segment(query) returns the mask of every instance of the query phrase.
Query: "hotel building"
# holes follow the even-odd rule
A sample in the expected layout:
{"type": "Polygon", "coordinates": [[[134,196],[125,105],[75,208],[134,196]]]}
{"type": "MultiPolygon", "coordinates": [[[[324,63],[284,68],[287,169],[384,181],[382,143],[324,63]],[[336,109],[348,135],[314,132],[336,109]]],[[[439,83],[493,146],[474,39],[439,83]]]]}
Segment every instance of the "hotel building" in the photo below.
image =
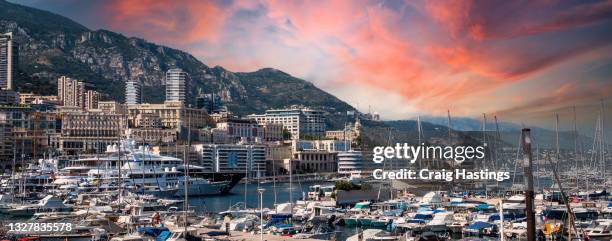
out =
{"type": "Polygon", "coordinates": [[[82,152],[103,152],[107,146],[118,142],[119,139],[123,137],[127,126],[127,120],[125,115],[119,114],[112,114],[100,112],[69,111],[62,114],[61,131],[61,135],[59,139],[59,149],[66,154],[74,154],[82,152]]]}
{"type": "Polygon", "coordinates": [[[296,106],[292,106],[291,108],[283,109],[277,109],[267,110],[265,114],[257,115],[259,114],[254,114],[247,116],[261,124],[268,123],[277,123],[282,124],[284,129],[290,132],[292,139],[300,139],[306,137],[324,137],[326,127],[324,113],[323,111],[307,108],[296,106]]]}
{"type": "Polygon", "coordinates": [[[185,107],[182,102],[174,101],[167,101],[162,104],[144,104],[128,105],[128,118],[132,126],[136,126],[135,122],[138,117],[143,117],[143,115],[151,116],[151,114],[158,116],[161,123],[161,128],[172,129],[176,132],[181,133],[186,131],[189,122],[193,130],[206,127],[208,120],[208,116],[205,110],[194,108],[185,107]]]}

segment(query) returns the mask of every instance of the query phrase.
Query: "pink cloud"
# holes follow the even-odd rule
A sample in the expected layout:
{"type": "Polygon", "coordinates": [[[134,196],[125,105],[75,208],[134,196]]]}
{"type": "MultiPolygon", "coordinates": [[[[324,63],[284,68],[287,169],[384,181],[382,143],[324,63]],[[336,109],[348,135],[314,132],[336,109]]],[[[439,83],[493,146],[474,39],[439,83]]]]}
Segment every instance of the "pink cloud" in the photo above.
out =
{"type": "Polygon", "coordinates": [[[146,0],[142,1],[132,0],[116,0],[107,5],[107,13],[109,16],[109,22],[110,28],[119,30],[123,32],[136,33],[148,39],[167,42],[176,42],[180,44],[188,44],[199,41],[206,40],[211,41],[216,40],[226,17],[228,13],[221,7],[210,1],[204,1],[190,0],[178,2],[165,0],[146,0]]]}
{"type": "MultiPolygon", "coordinates": [[[[550,34],[561,34],[612,19],[612,1],[572,4],[546,0],[528,1],[407,1],[399,6],[385,6],[386,2],[337,0],[333,1],[283,1],[279,0],[239,1],[221,4],[209,1],[114,1],[106,10],[110,29],[136,34],[150,40],[173,44],[194,53],[203,59],[214,57],[214,62],[241,71],[262,67],[278,67],[290,73],[301,73],[306,76],[316,76],[316,82],[323,83],[361,85],[401,95],[409,105],[426,112],[444,112],[451,103],[461,103],[458,113],[478,112],[479,99],[494,98],[493,92],[511,86],[528,86],[534,78],[590,52],[608,46],[612,36],[586,35],[582,38],[562,39],[550,44],[550,34]],[[250,13],[249,17],[243,17],[245,11],[250,13]]],[[[529,103],[529,99],[515,95],[507,101],[499,100],[500,108],[510,108],[519,103],[529,103]]],[[[564,95],[583,90],[568,86],[558,92],[564,95]]]]}

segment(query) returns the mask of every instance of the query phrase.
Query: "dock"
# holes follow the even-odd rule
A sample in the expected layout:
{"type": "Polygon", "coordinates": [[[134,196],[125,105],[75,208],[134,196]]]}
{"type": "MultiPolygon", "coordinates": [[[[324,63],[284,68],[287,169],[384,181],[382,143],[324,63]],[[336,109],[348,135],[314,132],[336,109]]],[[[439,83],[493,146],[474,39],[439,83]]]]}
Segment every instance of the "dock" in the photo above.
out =
{"type": "MultiPolygon", "coordinates": [[[[216,229],[204,228],[198,228],[196,233],[199,234],[198,236],[205,239],[210,238],[225,240],[240,241],[257,241],[262,240],[259,233],[250,232],[234,231],[230,231],[230,236],[223,235],[219,236],[210,237],[205,234],[213,231],[219,232],[220,230],[216,229]]],[[[322,241],[319,239],[304,239],[278,235],[268,234],[264,233],[263,240],[268,241],[287,241],[292,240],[313,241],[322,241]]]]}

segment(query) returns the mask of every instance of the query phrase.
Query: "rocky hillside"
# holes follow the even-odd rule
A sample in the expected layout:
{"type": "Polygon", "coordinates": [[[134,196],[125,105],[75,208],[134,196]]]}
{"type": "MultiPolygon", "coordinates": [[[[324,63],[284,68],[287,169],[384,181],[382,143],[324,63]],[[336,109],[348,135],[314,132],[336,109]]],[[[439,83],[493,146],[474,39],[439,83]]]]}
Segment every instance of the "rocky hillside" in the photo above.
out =
{"type": "Polygon", "coordinates": [[[187,71],[191,77],[190,90],[193,97],[199,90],[205,93],[219,93],[232,111],[240,115],[261,112],[269,108],[279,108],[294,104],[299,104],[322,108],[335,115],[353,109],[350,105],[325,92],[308,82],[274,69],[263,69],[249,73],[235,73],[220,67],[209,67],[191,55],[185,52],[105,30],[91,30],[65,17],[45,11],[19,5],[0,0],[0,32],[13,32],[18,43],[20,52],[19,79],[16,84],[20,91],[44,94],[55,94],[57,76],[66,75],[85,81],[88,89],[95,89],[105,94],[107,98],[123,101],[124,82],[130,80],[141,80],[144,84],[143,93],[146,102],[161,102],[164,98],[164,72],[169,68],[178,67],[187,71]]]}

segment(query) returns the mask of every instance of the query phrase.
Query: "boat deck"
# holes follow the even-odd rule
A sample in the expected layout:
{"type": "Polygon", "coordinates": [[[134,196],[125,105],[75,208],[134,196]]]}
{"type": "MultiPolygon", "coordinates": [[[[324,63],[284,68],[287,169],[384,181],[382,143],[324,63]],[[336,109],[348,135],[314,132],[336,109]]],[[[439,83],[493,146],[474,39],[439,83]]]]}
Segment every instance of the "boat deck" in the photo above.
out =
{"type": "MultiPolygon", "coordinates": [[[[229,236],[216,236],[213,238],[220,239],[228,240],[245,241],[260,241],[260,234],[256,233],[236,231],[231,231],[229,236]]],[[[319,239],[300,239],[291,237],[269,234],[264,234],[263,236],[264,240],[269,241],[283,241],[292,240],[313,241],[322,241],[319,239]]],[[[198,234],[202,234],[201,237],[205,238],[209,238],[205,233],[216,231],[221,231],[216,229],[202,228],[198,228],[197,231],[198,234]]],[[[212,238],[214,237],[209,237],[212,238]]]]}

